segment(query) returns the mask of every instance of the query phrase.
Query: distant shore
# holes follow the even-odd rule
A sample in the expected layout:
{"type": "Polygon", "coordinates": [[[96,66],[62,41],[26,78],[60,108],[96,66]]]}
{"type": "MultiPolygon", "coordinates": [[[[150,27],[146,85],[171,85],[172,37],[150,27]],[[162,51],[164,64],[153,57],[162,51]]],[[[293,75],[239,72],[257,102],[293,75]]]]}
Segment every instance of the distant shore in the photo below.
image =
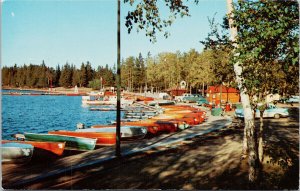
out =
{"type": "MultiPolygon", "coordinates": [[[[49,89],[51,88],[31,88],[27,87],[19,88],[6,86],[2,86],[2,89],[9,90],[25,90],[32,91],[49,92],[49,91],[53,92],[65,94],[68,93],[73,93],[75,89],[73,86],[73,88],[69,88],[59,87],[52,88],[52,90],[49,89]]],[[[86,93],[92,91],[92,88],[79,87],[78,90],[79,93],[86,93]]]]}

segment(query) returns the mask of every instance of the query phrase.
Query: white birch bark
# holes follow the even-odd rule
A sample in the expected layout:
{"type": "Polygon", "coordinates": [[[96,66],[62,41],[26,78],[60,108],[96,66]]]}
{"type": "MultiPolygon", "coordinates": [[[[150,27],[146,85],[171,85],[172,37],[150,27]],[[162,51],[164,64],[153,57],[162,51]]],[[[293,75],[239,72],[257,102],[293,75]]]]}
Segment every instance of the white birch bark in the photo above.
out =
{"type": "MultiPolygon", "coordinates": [[[[243,154],[248,153],[249,173],[249,181],[253,183],[256,180],[257,176],[256,168],[257,164],[256,165],[257,157],[257,149],[255,135],[255,131],[254,120],[250,103],[249,95],[246,92],[246,88],[243,87],[243,81],[242,72],[243,68],[239,62],[238,62],[234,64],[234,70],[236,78],[236,81],[238,85],[240,92],[241,101],[243,106],[244,112],[244,117],[245,127],[243,143],[243,154]]],[[[237,37],[237,28],[232,25],[233,24],[233,20],[229,16],[229,24],[231,36],[231,40],[235,41],[237,37]]],[[[228,15],[231,15],[233,10],[233,4],[232,0],[227,0],[227,3],[228,15]]],[[[236,48],[239,46],[235,43],[234,46],[236,48]]],[[[236,56],[240,56],[238,55],[233,55],[236,56]]]]}

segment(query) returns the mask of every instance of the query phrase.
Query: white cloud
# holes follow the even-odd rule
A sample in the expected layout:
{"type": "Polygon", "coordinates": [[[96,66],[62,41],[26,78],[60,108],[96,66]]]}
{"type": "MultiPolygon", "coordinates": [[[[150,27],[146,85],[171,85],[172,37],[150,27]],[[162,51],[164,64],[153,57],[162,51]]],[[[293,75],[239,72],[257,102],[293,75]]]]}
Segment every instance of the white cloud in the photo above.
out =
{"type": "Polygon", "coordinates": [[[14,12],[11,12],[11,16],[14,17],[15,16],[14,12]]]}

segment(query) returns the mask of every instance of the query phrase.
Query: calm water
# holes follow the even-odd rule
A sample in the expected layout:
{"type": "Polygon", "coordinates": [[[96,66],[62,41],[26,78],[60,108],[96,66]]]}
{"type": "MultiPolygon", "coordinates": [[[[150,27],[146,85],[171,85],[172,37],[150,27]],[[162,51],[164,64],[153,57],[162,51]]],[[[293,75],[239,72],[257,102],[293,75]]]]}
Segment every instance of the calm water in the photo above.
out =
{"type": "Polygon", "coordinates": [[[2,95],[2,139],[12,139],[11,135],[18,133],[30,132],[39,133],[46,133],[53,130],[76,130],[76,124],[80,122],[88,126],[96,124],[107,124],[112,120],[116,120],[116,112],[114,111],[109,112],[93,111],[89,111],[89,108],[81,105],[81,96],[25,96],[27,95],[19,96],[2,95]]]}

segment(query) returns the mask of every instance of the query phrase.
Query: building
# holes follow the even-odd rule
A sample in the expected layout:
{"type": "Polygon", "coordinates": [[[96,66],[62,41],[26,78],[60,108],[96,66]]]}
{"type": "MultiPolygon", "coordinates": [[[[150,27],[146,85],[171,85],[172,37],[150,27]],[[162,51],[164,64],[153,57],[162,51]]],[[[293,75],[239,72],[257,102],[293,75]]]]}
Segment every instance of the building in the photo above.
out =
{"type": "Polygon", "coordinates": [[[219,86],[209,86],[207,90],[206,91],[207,94],[206,94],[208,102],[218,105],[220,102],[220,100],[222,100],[222,104],[225,104],[226,102],[231,103],[236,103],[240,102],[240,97],[239,90],[235,89],[235,88],[218,85],[219,86]]]}
{"type": "Polygon", "coordinates": [[[175,89],[170,89],[166,91],[173,97],[177,96],[181,96],[188,91],[186,89],[178,88],[173,88],[175,89]]]}

